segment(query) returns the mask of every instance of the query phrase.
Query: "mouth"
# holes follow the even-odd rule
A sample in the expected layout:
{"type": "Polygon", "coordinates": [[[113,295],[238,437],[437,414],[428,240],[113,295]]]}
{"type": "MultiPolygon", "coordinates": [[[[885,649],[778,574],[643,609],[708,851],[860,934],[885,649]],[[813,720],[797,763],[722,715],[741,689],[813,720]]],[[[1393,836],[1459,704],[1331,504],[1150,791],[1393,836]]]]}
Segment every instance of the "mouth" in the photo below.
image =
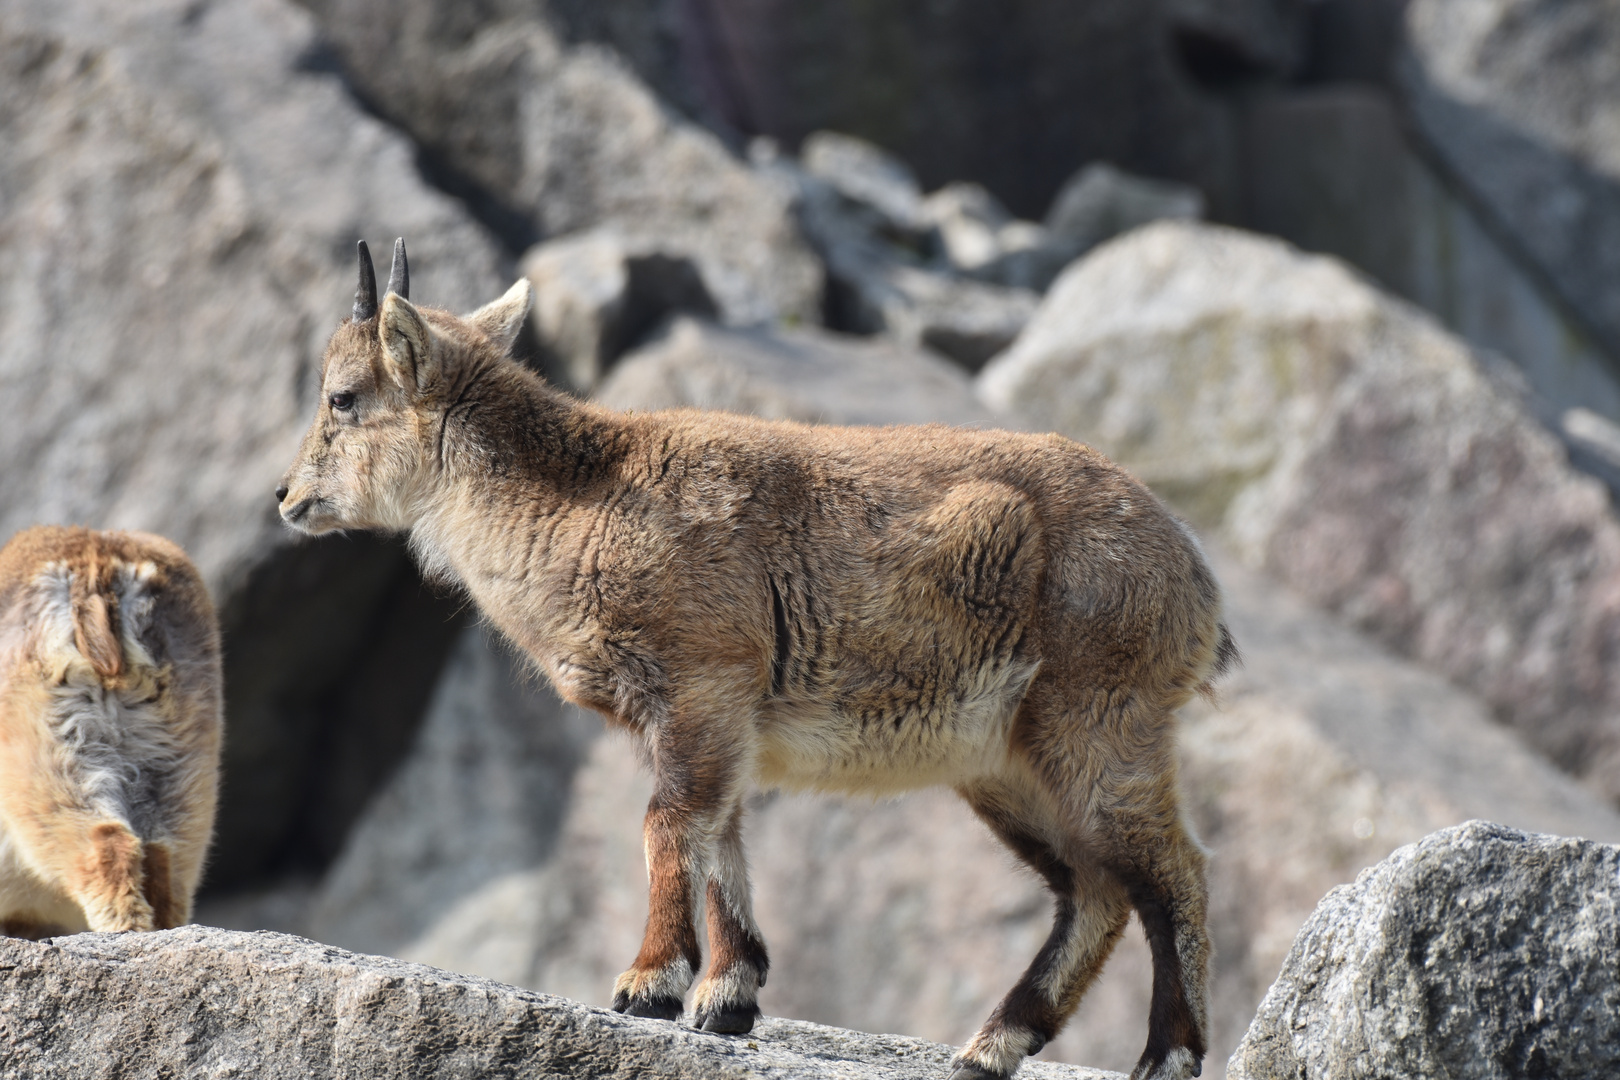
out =
{"type": "Polygon", "coordinates": [[[289,506],[283,506],[280,515],[284,523],[302,532],[314,534],[326,531],[317,509],[323,500],[315,496],[308,496],[289,506]]]}

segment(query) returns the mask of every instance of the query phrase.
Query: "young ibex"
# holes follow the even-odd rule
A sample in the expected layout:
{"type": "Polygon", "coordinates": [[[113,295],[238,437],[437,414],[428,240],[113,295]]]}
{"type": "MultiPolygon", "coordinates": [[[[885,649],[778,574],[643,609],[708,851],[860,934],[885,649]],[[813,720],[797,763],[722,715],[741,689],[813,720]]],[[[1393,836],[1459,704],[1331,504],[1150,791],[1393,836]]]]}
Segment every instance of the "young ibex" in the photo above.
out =
{"type": "Polygon", "coordinates": [[[38,526],[15,535],[0,551],[0,933],[32,937],[83,930],[112,931],[172,928],[187,922],[213,826],[221,736],[220,652],[213,606],[196,570],[179,547],[155,535],[38,526]]]}
{"type": "Polygon", "coordinates": [[[951,786],[1056,895],[1055,927],[1033,963],[956,1061],[955,1078],[1004,1078],[1062,1028],[1136,909],[1150,942],[1155,971],[1148,1040],[1136,1077],[1197,1076],[1207,1040],[1204,853],[1184,822],[1177,789],[1173,710],[1209,685],[1235,655],[1220,617],[1219,591],[1194,538],[1147,490],[1091,449],[1060,437],[931,427],[832,428],[691,411],[623,414],[564,396],[507,355],[530,304],[526,281],[467,317],[409,303],[402,244],[381,306],[364,243],[353,315],[335,330],[324,359],[320,409],[277,496],[284,520],[307,533],[354,528],[405,531],[427,572],[464,585],[489,619],[536,661],[565,699],[593,709],[640,738],[656,782],[644,826],[651,906],[642,950],[614,987],[616,1010],[673,1020],[701,962],[694,914],[705,900],[712,963],[693,1000],[696,1025],[715,1032],[749,1031],[769,961],[751,913],[740,813],[748,785],[883,794],[939,784],[951,786]]]}

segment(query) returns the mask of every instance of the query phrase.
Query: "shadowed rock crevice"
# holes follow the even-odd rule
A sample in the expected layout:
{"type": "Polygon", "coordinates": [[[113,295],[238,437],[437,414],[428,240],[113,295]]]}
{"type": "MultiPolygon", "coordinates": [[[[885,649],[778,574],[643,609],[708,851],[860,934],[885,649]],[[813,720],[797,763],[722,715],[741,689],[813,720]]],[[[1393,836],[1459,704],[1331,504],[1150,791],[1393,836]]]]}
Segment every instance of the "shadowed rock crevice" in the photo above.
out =
{"type": "Polygon", "coordinates": [[[401,542],[366,536],[337,536],[282,548],[251,572],[242,588],[222,604],[227,714],[230,718],[217,832],[207,880],[207,891],[216,893],[262,883],[285,873],[318,874],[334,859],[355,820],[412,746],[433,687],[465,617],[461,601],[423,585],[401,542]]]}

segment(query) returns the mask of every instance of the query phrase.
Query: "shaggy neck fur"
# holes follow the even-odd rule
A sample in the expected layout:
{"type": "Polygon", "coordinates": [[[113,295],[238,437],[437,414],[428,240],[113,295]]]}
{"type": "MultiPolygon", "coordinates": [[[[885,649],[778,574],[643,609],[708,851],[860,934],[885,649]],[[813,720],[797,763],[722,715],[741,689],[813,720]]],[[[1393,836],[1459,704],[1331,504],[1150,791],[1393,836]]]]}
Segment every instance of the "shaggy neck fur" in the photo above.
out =
{"type": "Polygon", "coordinates": [[[503,629],[513,631],[514,604],[546,600],[544,582],[550,553],[532,537],[547,535],[544,526],[527,537],[509,534],[514,523],[556,523],[565,516],[609,503],[609,489],[632,440],[623,422],[611,412],[570,399],[513,361],[485,361],[464,381],[440,417],[436,475],[410,539],[427,574],[462,582],[503,629]]]}

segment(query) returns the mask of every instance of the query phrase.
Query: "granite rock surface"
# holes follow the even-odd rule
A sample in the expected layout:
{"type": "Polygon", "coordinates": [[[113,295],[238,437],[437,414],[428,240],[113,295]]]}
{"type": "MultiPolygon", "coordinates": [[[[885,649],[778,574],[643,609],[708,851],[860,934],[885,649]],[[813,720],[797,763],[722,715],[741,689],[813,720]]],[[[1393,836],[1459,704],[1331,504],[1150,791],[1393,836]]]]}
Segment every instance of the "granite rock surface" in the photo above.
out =
{"type": "Polygon", "coordinates": [[[1490,1080],[1529,1076],[1600,1077],[1620,1071],[1620,982],[1613,959],[1620,953],[1620,848],[1579,839],[1533,834],[1475,821],[1434,834],[1397,851],[1324,899],[1302,930],[1227,1071],[1234,1080],[1285,1076],[1313,1080],[1376,1076],[1467,1076],[1490,1080]]]}
{"type": "MultiPolygon", "coordinates": [[[[50,1077],[125,1078],[251,1076],[265,1080],[301,1080],[361,1076],[410,1080],[496,1076],[526,1078],[825,1078],[841,1080],[920,1080],[943,1074],[951,1049],[917,1039],[862,1034],[793,1021],[766,1019],[747,1037],[714,1036],[675,1023],[634,1018],[486,980],[379,957],[356,954],[288,935],[236,932],[193,926],[144,934],[76,936],[36,942],[0,938],[0,1069],[19,1080],[50,1077]]],[[[1040,1062],[1020,1073],[1032,1080],[1108,1080],[1118,1074],[1040,1062]]]]}

